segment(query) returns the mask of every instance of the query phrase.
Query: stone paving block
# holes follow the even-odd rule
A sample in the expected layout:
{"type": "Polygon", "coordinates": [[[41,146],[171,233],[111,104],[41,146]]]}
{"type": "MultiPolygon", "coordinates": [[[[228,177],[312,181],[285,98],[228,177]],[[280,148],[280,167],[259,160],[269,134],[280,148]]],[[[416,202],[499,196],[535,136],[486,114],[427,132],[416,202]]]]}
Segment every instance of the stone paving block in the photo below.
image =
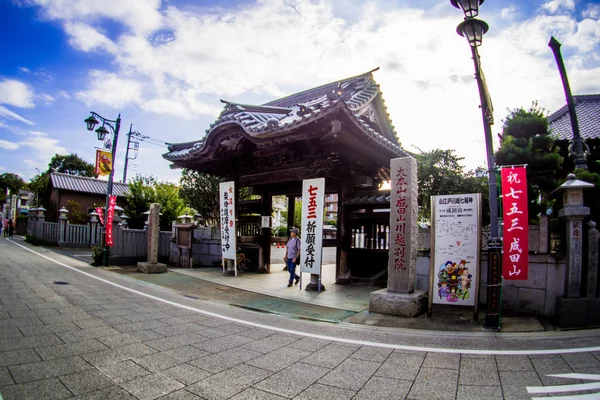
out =
{"type": "Polygon", "coordinates": [[[60,333],[56,334],[60,337],[60,339],[67,343],[98,338],[105,336],[115,335],[121,333],[114,329],[109,326],[98,327],[89,329],[74,331],[60,333]]]}
{"type": "MultiPolygon", "coordinates": [[[[298,340],[288,345],[290,347],[299,349],[313,352],[318,350],[333,342],[328,340],[313,338],[306,337],[298,340]]],[[[245,337],[248,332],[244,332],[245,337]]]]}
{"type": "Polygon", "coordinates": [[[203,370],[186,363],[170,368],[165,370],[160,373],[186,385],[190,385],[213,375],[203,370]]]}
{"type": "Polygon", "coordinates": [[[94,318],[90,314],[83,312],[79,312],[81,313],[76,313],[64,314],[53,316],[43,316],[37,317],[45,324],[54,324],[66,322],[72,322],[87,319],[94,318]]]}
{"type": "Polygon", "coordinates": [[[239,393],[230,399],[235,400],[285,400],[285,397],[279,396],[266,392],[256,389],[251,387],[239,393]]]}
{"type": "Polygon", "coordinates": [[[303,362],[328,368],[333,368],[352,355],[357,349],[340,345],[336,343],[332,343],[315,352],[309,357],[303,360],[303,362]]]}
{"type": "Polygon", "coordinates": [[[460,374],[459,381],[459,385],[499,386],[500,382],[496,362],[494,358],[466,358],[461,356],[460,374]]]}
{"type": "MultiPolygon", "coordinates": [[[[188,314],[179,316],[173,316],[159,319],[160,321],[168,325],[182,325],[187,324],[194,323],[207,320],[208,318],[204,316],[194,313],[192,314],[188,314]]],[[[202,325],[204,329],[207,326],[202,325]]]]}
{"type": "MultiPolygon", "coordinates": [[[[178,307],[165,305],[163,312],[174,317],[190,315],[200,315],[198,312],[178,307]]],[[[203,318],[209,318],[204,316],[203,316],[203,318]]]]}
{"type": "Polygon", "coordinates": [[[161,371],[172,367],[177,365],[181,363],[180,361],[165,352],[157,352],[143,357],[132,359],[135,363],[150,371],[155,372],[161,371]]]}
{"type": "Polygon", "coordinates": [[[206,340],[206,337],[197,334],[191,333],[188,333],[179,335],[167,337],[159,339],[147,341],[145,343],[150,346],[158,350],[163,351],[172,349],[204,341],[206,340]]]}
{"type": "Polygon", "coordinates": [[[534,368],[528,356],[512,356],[497,355],[496,358],[497,366],[499,371],[530,371],[534,369],[534,368]]]}
{"type": "Polygon", "coordinates": [[[591,374],[595,374],[600,375],[600,366],[597,366],[593,367],[577,367],[573,369],[575,371],[572,371],[578,373],[591,374]]]}
{"type": "Polygon", "coordinates": [[[223,325],[213,328],[205,328],[203,331],[203,335],[211,337],[220,337],[232,334],[237,334],[244,335],[240,332],[248,331],[246,330],[252,329],[248,326],[234,323],[228,323],[230,324],[223,325]]]}
{"type": "Polygon", "coordinates": [[[75,357],[65,358],[26,364],[17,365],[8,367],[10,372],[17,383],[29,382],[38,380],[51,378],[83,371],[92,368],[89,364],[84,361],[81,357],[77,356],[75,357]]]}
{"type": "Polygon", "coordinates": [[[134,331],[145,330],[149,330],[153,329],[167,326],[166,324],[157,320],[149,320],[151,321],[132,322],[112,325],[113,328],[119,331],[124,333],[128,333],[134,331]]]}
{"type": "Polygon", "coordinates": [[[31,318],[18,318],[6,319],[2,320],[2,327],[5,328],[16,327],[18,328],[45,324],[37,317],[31,318]]]}
{"type": "Polygon", "coordinates": [[[183,388],[184,385],[172,379],[160,374],[152,374],[122,383],[121,386],[135,397],[141,400],[150,400],[155,399],[175,391],[183,388]]]}
{"type": "Polygon", "coordinates": [[[174,336],[186,333],[198,333],[203,336],[207,335],[202,335],[202,331],[209,329],[203,326],[193,323],[187,323],[185,324],[168,326],[160,328],[153,329],[154,332],[158,333],[163,336],[174,336]]]}
{"type": "Polygon", "coordinates": [[[152,373],[134,362],[130,360],[126,360],[115,364],[105,365],[96,367],[116,383],[120,383],[135,379],[152,373]]]}
{"type": "Polygon", "coordinates": [[[310,355],[312,352],[286,347],[284,347],[247,362],[247,364],[273,372],[279,371],[310,355]]]}
{"type": "Polygon", "coordinates": [[[247,388],[268,377],[271,373],[267,371],[247,365],[239,365],[226,370],[187,387],[186,390],[196,394],[201,397],[208,400],[216,400],[227,399],[241,392],[247,388]]]}
{"type": "Polygon", "coordinates": [[[133,344],[127,345],[120,347],[87,354],[82,356],[86,361],[95,366],[117,363],[127,359],[142,357],[156,352],[156,350],[142,343],[135,343],[133,344]]]}
{"type": "Polygon", "coordinates": [[[92,369],[81,372],[59,377],[61,381],[74,395],[78,395],[113,386],[114,382],[96,369],[92,369]]]}
{"type": "Polygon", "coordinates": [[[52,308],[46,308],[48,309],[41,308],[43,309],[25,310],[10,310],[9,313],[12,318],[27,318],[43,316],[49,316],[62,315],[58,311],[52,308]]]}
{"type": "Polygon", "coordinates": [[[102,389],[75,397],[74,400],[135,400],[135,398],[122,388],[118,386],[110,386],[112,387],[102,389]]]}
{"type": "Polygon", "coordinates": [[[208,317],[203,320],[199,321],[196,322],[199,324],[208,327],[216,327],[224,325],[230,324],[231,322],[224,319],[212,317],[208,317]]]}
{"type": "Polygon", "coordinates": [[[388,378],[374,376],[366,383],[353,399],[357,400],[396,399],[404,399],[408,393],[409,389],[411,388],[412,382],[408,381],[388,378]]]}
{"type": "Polygon", "coordinates": [[[457,371],[460,367],[460,354],[444,353],[434,353],[430,352],[426,354],[426,355],[422,366],[426,368],[456,369],[457,371]]]}
{"type": "Polygon", "coordinates": [[[368,361],[350,358],[349,357],[318,381],[318,383],[355,391],[359,391],[383,363],[378,362],[368,361]]]}
{"type": "Polygon", "coordinates": [[[113,316],[111,317],[104,317],[98,318],[102,321],[107,325],[111,326],[116,325],[124,324],[128,324],[131,322],[120,316],[113,316]]]}
{"type": "Polygon", "coordinates": [[[17,337],[21,337],[25,335],[23,335],[18,327],[12,327],[8,328],[0,328],[0,339],[17,337]]]}
{"type": "Polygon", "coordinates": [[[533,397],[527,393],[526,387],[531,386],[539,386],[543,385],[535,371],[500,371],[500,378],[504,399],[508,400],[517,399],[527,399],[533,397]]]}
{"type": "Polygon", "coordinates": [[[254,387],[282,396],[291,398],[299,394],[329,372],[331,369],[298,362],[285,369],[278,372],[270,376],[264,380],[254,385],[254,387]]]}
{"type": "Polygon", "coordinates": [[[133,314],[123,315],[123,317],[131,322],[139,322],[143,321],[154,320],[162,318],[166,318],[170,317],[166,314],[159,312],[152,312],[148,313],[139,313],[133,314]]]}
{"type": "Polygon", "coordinates": [[[0,351],[15,350],[31,348],[35,346],[48,346],[63,343],[56,335],[53,334],[49,335],[33,336],[25,337],[21,337],[0,339],[0,351]]]}
{"type": "Polygon", "coordinates": [[[490,400],[502,400],[503,398],[502,391],[501,387],[495,386],[477,386],[459,385],[457,391],[456,398],[462,400],[479,400],[483,399],[490,400]]]}
{"type": "Polygon", "coordinates": [[[146,341],[157,339],[164,337],[164,336],[151,330],[138,330],[140,331],[136,331],[128,332],[127,334],[133,337],[145,342],[146,341]]]}
{"type": "Polygon", "coordinates": [[[192,346],[182,346],[184,347],[179,347],[175,349],[170,350],[164,353],[172,357],[181,363],[192,361],[206,356],[210,353],[192,346]]]}
{"type": "Polygon", "coordinates": [[[68,389],[56,378],[52,378],[38,381],[8,386],[3,387],[1,394],[5,400],[9,400],[13,399],[18,400],[37,400],[41,399],[48,400],[69,398],[73,396],[68,389]]]}
{"type": "Polygon", "coordinates": [[[80,328],[72,322],[64,322],[66,323],[61,323],[45,325],[37,325],[25,327],[21,327],[20,329],[24,336],[37,336],[57,333],[61,333],[80,330],[80,328]]]}
{"type": "Polygon", "coordinates": [[[558,356],[553,358],[531,358],[531,362],[534,368],[544,385],[555,385],[579,383],[582,381],[576,379],[570,379],[551,377],[547,375],[554,374],[560,374],[573,373],[573,369],[566,363],[562,357],[558,356]]]}
{"type": "Polygon", "coordinates": [[[107,325],[103,320],[99,319],[91,318],[93,319],[87,319],[74,322],[75,325],[84,330],[93,328],[102,327],[106,326],[107,325]]]}
{"type": "Polygon", "coordinates": [[[262,353],[242,348],[236,348],[228,350],[219,353],[211,354],[193,361],[190,361],[190,364],[212,373],[218,373],[229,368],[231,368],[239,364],[244,363],[258,357],[262,356],[262,353]]]}
{"type": "Polygon", "coordinates": [[[458,382],[458,370],[454,369],[428,368],[421,368],[415,380],[407,397],[409,399],[455,399],[458,382]]]}
{"type": "Polygon", "coordinates": [[[40,361],[42,360],[34,349],[25,349],[21,350],[12,350],[0,352],[0,366],[6,366],[22,364],[26,364],[40,361]]]}
{"type": "Polygon", "coordinates": [[[140,342],[141,340],[129,334],[119,333],[118,334],[107,336],[100,337],[96,339],[106,345],[107,347],[112,348],[120,347],[129,344],[140,342]]]}
{"type": "Polygon", "coordinates": [[[343,389],[335,387],[328,386],[317,383],[311,386],[303,392],[293,399],[304,400],[312,400],[316,399],[323,400],[335,400],[350,399],[354,396],[356,392],[347,389],[343,389]]]}
{"type": "Polygon", "coordinates": [[[192,393],[187,391],[184,389],[182,389],[160,398],[160,400],[203,400],[202,398],[192,393]]]}
{"type": "MultiPolygon", "coordinates": [[[[0,386],[10,385],[14,384],[14,382],[9,372],[7,367],[0,367],[0,386]]],[[[0,388],[0,396],[2,392],[0,388]]]]}
{"type": "Polygon", "coordinates": [[[246,331],[244,331],[244,335],[242,336],[246,337],[251,338],[256,340],[268,337],[269,336],[273,335],[277,332],[268,329],[260,328],[254,328],[246,331]]]}
{"type": "Polygon", "coordinates": [[[4,319],[8,319],[12,318],[8,312],[9,311],[0,310],[0,320],[4,319]]]}
{"type": "Polygon", "coordinates": [[[43,360],[48,360],[68,357],[90,353],[107,349],[107,346],[94,339],[58,345],[40,347],[36,348],[37,353],[41,356],[43,360]]]}
{"type": "Polygon", "coordinates": [[[393,352],[375,374],[376,376],[396,379],[411,380],[415,379],[426,355],[422,353],[401,353],[393,352]]]}
{"type": "Polygon", "coordinates": [[[595,356],[590,353],[572,353],[570,354],[561,354],[562,357],[567,363],[571,368],[600,366],[600,361],[595,356]]]}
{"type": "Polygon", "coordinates": [[[225,337],[208,340],[193,344],[192,346],[197,348],[203,350],[213,353],[217,353],[223,351],[246,344],[254,340],[243,336],[235,335],[236,334],[225,337]]]}
{"type": "Polygon", "coordinates": [[[349,357],[362,360],[369,361],[379,362],[381,363],[385,361],[392,352],[394,350],[390,349],[377,347],[367,346],[363,346],[354,353],[349,357]]]}

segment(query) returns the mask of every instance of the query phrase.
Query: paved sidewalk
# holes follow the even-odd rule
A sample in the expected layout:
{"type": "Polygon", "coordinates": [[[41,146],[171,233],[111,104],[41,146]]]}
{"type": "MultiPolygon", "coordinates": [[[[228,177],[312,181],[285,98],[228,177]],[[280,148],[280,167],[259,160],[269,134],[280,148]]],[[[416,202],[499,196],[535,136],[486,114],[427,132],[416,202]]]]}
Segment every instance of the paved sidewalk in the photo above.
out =
{"type": "MultiPolygon", "coordinates": [[[[600,352],[587,351],[569,354],[529,354],[505,355],[440,352],[441,348],[470,350],[510,346],[517,349],[600,345],[597,335],[584,335],[546,340],[542,338],[482,336],[412,336],[390,329],[312,323],[245,311],[206,301],[186,298],[176,293],[93,268],[43,249],[30,248],[43,256],[34,254],[4,239],[0,240],[0,393],[5,400],[16,399],[258,399],[526,399],[536,396],[526,391],[540,386],[584,383],[581,379],[556,378],[547,375],[571,373],[600,374],[600,352]],[[362,344],[358,341],[435,346],[437,351],[419,351],[362,344]],[[135,293],[113,286],[110,281],[139,292],[135,293]],[[49,259],[74,267],[77,271],[56,264],[49,259]],[[238,320],[220,318],[206,311],[224,315],[238,320]],[[181,308],[178,304],[199,309],[181,308]]],[[[591,393],[581,389],[577,394],[591,393]]]]}

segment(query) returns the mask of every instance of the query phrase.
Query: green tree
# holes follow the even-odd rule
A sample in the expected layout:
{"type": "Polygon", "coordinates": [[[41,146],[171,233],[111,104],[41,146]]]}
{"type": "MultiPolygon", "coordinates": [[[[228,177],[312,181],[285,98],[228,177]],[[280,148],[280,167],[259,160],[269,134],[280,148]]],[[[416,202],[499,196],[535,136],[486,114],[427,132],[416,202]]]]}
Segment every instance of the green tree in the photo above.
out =
{"type": "Polygon", "coordinates": [[[53,156],[48,166],[48,172],[57,172],[71,175],[89,177],[96,177],[95,171],[95,167],[93,164],[89,163],[72,153],[68,155],[63,155],[57,154],[53,156]]]}
{"type": "Polygon", "coordinates": [[[161,211],[162,215],[160,219],[160,230],[170,230],[171,226],[173,222],[178,222],[177,218],[186,212],[186,206],[184,201],[179,194],[180,189],[175,184],[169,183],[156,183],[154,186],[156,197],[156,202],[161,205],[161,211]]]}
{"type": "Polygon", "coordinates": [[[24,181],[19,175],[12,173],[4,173],[0,175],[0,202],[3,203],[5,202],[6,198],[7,189],[10,189],[10,194],[18,194],[18,191],[26,185],[24,181]]]}
{"type": "Polygon", "coordinates": [[[220,180],[218,177],[187,169],[183,169],[180,181],[180,190],[179,194],[185,203],[197,211],[203,221],[209,225],[218,224],[220,216],[219,212],[218,189],[220,180]]]}
{"type": "Polygon", "coordinates": [[[154,178],[150,177],[144,177],[137,175],[129,184],[129,192],[126,198],[126,206],[124,207],[126,215],[129,217],[127,221],[130,228],[135,229],[141,229],[144,227],[145,217],[144,212],[148,211],[150,204],[157,202],[157,197],[153,186],[155,182],[154,178]]]}
{"type": "Polygon", "coordinates": [[[466,171],[461,162],[464,158],[456,155],[454,150],[446,150],[437,149],[427,152],[422,151],[415,155],[417,166],[419,217],[419,221],[429,221],[431,214],[430,196],[439,195],[455,194],[482,193],[482,213],[484,226],[489,224],[489,196],[487,175],[479,176],[473,171],[466,171]]]}
{"type": "Polygon", "coordinates": [[[521,108],[510,110],[508,115],[503,121],[503,131],[500,135],[501,145],[495,155],[496,164],[500,166],[513,165],[527,165],[528,203],[528,210],[530,222],[536,223],[540,213],[544,212],[551,204],[549,197],[550,192],[560,185],[557,178],[562,167],[563,157],[559,155],[555,140],[548,132],[547,112],[538,106],[537,102],[533,102],[529,109],[521,108]]]}
{"type": "Polygon", "coordinates": [[[89,218],[87,213],[81,209],[81,206],[79,202],[71,200],[67,201],[69,213],[67,218],[70,224],[85,224],[88,222],[89,218]]]}

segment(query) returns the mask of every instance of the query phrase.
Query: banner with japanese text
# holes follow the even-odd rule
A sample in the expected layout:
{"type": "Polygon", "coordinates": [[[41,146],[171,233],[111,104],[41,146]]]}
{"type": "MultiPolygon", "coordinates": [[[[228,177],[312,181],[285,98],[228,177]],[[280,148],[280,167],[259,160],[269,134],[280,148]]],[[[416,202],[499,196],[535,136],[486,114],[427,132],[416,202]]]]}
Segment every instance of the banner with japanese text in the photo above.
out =
{"type": "Polygon", "coordinates": [[[97,149],[96,152],[96,157],[95,174],[100,176],[104,176],[109,175],[112,170],[112,153],[108,151],[97,149]]]}
{"type": "Polygon", "coordinates": [[[481,246],[481,194],[459,194],[457,195],[447,195],[431,196],[432,214],[432,242],[433,254],[431,264],[433,280],[432,296],[434,304],[440,304],[474,306],[476,296],[479,271],[481,246]]]}
{"type": "Polygon", "coordinates": [[[237,237],[236,233],[235,214],[235,185],[233,181],[223,182],[219,184],[220,219],[221,221],[221,236],[222,258],[225,259],[236,259],[236,241],[237,237]]]}
{"type": "Polygon", "coordinates": [[[300,261],[301,271],[317,275],[321,275],[322,259],[322,246],[324,205],[325,178],[318,178],[303,181],[302,198],[302,213],[301,240],[301,257],[300,261]]]}
{"type": "Polygon", "coordinates": [[[109,205],[106,220],[106,224],[105,228],[106,232],[106,246],[113,246],[113,225],[114,211],[116,204],[116,196],[109,196],[109,205]]]}
{"type": "Polygon", "coordinates": [[[502,275],[505,280],[528,280],[528,257],[529,241],[528,222],[528,206],[526,172],[526,168],[523,166],[516,167],[502,167],[501,172],[502,201],[504,226],[503,231],[503,258],[502,275]]]}

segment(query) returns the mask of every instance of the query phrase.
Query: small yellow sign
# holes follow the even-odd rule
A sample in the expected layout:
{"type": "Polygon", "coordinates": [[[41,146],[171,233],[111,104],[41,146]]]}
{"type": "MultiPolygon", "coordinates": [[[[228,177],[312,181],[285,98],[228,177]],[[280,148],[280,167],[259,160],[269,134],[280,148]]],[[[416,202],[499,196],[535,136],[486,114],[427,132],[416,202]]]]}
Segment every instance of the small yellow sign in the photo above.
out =
{"type": "Polygon", "coordinates": [[[112,153],[107,151],[97,149],[96,154],[96,160],[95,173],[100,176],[104,176],[109,175],[113,167],[112,153]]]}

